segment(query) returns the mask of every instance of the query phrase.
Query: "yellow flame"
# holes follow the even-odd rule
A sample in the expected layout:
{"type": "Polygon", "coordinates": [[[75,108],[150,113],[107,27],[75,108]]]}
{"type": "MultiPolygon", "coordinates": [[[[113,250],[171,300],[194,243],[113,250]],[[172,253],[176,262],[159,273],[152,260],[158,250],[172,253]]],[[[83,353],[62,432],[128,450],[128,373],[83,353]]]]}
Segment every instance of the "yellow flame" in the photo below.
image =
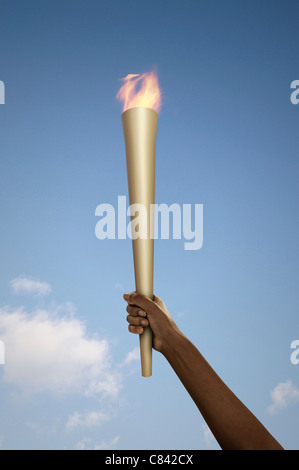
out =
{"type": "Polygon", "coordinates": [[[155,72],[149,72],[151,73],[137,74],[129,74],[124,78],[121,79],[124,83],[118,92],[116,98],[123,102],[123,112],[133,107],[147,107],[152,109],[159,113],[162,104],[161,91],[159,87],[158,78],[155,72]]]}

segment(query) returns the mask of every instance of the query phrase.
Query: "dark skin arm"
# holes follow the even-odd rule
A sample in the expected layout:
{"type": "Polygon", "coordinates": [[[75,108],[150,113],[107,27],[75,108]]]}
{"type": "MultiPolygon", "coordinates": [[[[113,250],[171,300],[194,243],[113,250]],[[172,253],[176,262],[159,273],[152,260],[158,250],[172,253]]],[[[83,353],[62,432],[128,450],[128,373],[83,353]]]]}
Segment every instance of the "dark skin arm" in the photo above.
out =
{"type": "Polygon", "coordinates": [[[153,348],[162,353],[172,367],[192,398],[222,449],[239,450],[284,450],[281,446],[260,422],[226,385],[216,373],[197,349],[183,334],[174,322],[163,301],[157,296],[152,300],[145,296],[133,292],[123,296],[128,304],[127,309],[128,314],[129,332],[141,335],[144,327],[150,326],[153,332],[153,348]]]}

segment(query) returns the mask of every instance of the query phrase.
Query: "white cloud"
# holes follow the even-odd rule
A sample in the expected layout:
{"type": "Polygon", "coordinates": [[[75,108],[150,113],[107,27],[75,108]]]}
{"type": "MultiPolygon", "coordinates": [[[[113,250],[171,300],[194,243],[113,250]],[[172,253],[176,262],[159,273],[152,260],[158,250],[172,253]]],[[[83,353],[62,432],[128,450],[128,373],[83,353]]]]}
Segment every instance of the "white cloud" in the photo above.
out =
{"type": "Polygon", "coordinates": [[[9,282],[15,294],[31,294],[41,296],[48,295],[51,291],[51,287],[48,283],[35,280],[24,277],[18,277],[9,282]]]}
{"type": "Polygon", "coordinates": [[[76,449],[79,450],[114,450],[116,445],[117,444],[119,440],[119,436],[117,436],[109,441],[103,440],[100,444],[96,445],[91,445],[92,439],[88,437],[84,438],[76,444],[76,449]]]}
{"type": "Polygon", "coordinates": [[[107,441],[103,440],[99,445],[96,445],[94,446],[94,450],[114,450],[116,445],[117,444],[119,440],[119,436],[116,436],[116,437],[109,441],[107,441]]]}
{"type": "Polygon", "coordinates": [[[69,432],[79,428],[87,428],[91,429],[92,428],[97,427],[104,422],[109,420],[111,418],[107,414],[100,412],[92,412],[84,413],[74,412],[69,418],[66,424],[66,428],[69,432]]]}
{"type": "Polygon", "coordinates": [[[140,361],[140,348],[138,347],[136,347],[126,355],[124,362],[123,361],[122,366],[126,366],[131,364],[132,362],[136,361],[140,361]]]}
{"type": "Polygon", "coordinates": [[[271,396],[273,403],[266,409],[269,413],[273,414],[279,411],[279,410],[287,408],[288,406],[299,402],[299,389],[293,384],[291,380],[287,380],[289,381],[283,383],[279,383],[271,392],[271,396]]]}
{"type": "Polygon", "coordinates": [[[5,345],[6,355],[6,362],[3,373],[4,382],[17,386],[28,394],[49,391],[57,394],[61,393],[95,396],[101,393],[110,397],[116,397],[121,387],[119,374],[113,367],[111,363],[109,344],[107,340],[89,336],[84,323],[72,315],[63,314],[62,308],[58,308],[55,313],[45,310],[37,310],[31,313],[26,313],[22,307],[14,311],[8,307],[0,308],[0,336],[5,345]]]}
{"type": "Polygon", "coordinates": [[[87,437],[84,438],[75,445],[76,450],[92,450],[92,449],[87,447],[92,441],[92,439],[87,437]]]}
{"type": "Polygon", "coordinates": [[[117,289],[123,292],[125,292],[125,288],[124,287],[121,283],[117,282],[114,287],[116,288],[114,289],[117,289]]]}

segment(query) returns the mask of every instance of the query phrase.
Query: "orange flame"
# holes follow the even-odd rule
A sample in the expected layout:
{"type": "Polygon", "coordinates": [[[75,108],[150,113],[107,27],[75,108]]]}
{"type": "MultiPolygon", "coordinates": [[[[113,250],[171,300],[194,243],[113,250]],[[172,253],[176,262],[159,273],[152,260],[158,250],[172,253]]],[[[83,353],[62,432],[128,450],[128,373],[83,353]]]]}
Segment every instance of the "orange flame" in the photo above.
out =
{"type": "Polygon", "coordinates": [[[149,72],[151,73],[137,74],[129,74],[124,78],[121,79],[124,83],[118,92],[116,98],[123,102],[123,112],[133,107],[147,107],[152,109],[159,113],[161,106],[161,91],[159,87],[158,78],[155,72],[149,72]]]}

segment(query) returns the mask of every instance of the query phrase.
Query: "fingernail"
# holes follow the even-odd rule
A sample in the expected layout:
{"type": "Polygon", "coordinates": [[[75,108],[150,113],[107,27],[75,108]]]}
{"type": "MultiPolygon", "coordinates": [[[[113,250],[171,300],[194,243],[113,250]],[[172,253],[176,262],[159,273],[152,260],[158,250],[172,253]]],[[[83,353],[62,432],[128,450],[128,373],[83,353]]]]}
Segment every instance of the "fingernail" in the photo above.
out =
{"type": "Polygon", "coordinates": [[[146,315],[146,313],[142,310],[141,309],[138,313],[140,316],[145,317],[146,315]]]}
{"type": "Polygon", "coordinates": [[[147,320],[142,320],[141,323],[143,326],[147,326],[148,323],[147,320]]]}

